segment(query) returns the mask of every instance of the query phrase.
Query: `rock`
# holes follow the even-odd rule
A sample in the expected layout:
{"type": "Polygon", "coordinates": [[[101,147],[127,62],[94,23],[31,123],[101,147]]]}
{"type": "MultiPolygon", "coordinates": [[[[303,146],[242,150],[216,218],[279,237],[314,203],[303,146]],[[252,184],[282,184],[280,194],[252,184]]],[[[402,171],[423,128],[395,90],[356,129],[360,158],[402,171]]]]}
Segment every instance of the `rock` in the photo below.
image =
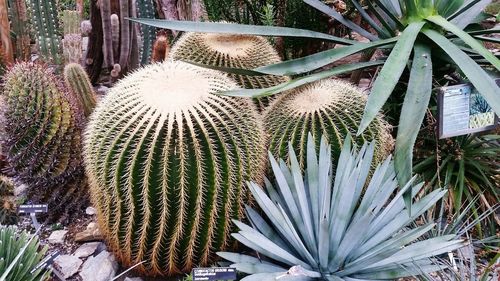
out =
{"type": "Polygon", "coordinates": [[[106,251],[103,251],[98,255],[94,257],[90,257],[85,261],[79,274],[83,281],[109,281],[115,276],[119,266],[112,254],[106,251]]]}
{"type": "Polygon", "coordinates": [[[47,239],[50,244],[63,244],[64,242],[65,237],[68,231],[66,230],[59,230],[52,232],[48,239],[47,239]]]}
{"type": "Polygon", "coordinates": [[[89,256],[94,254],[102,242],[89,242],[91,243],[86,243],[80,246],[72,255],[78,258],[85,258],[89,256]]]}
{"type": "Polygon", "coordinates": [[[132,278],[128,277],[123,280],[125,281],[143,281],[143,279],[139,277],[136,277],[132,278]]]}
{"type": "Polygon", "coordinates": [[[96,209],[92,207],[87,207],[85,211],[87,215],[95,215],[96,213],[96,209]]]}
{"type": "Polygon", "coordinates": [[[98,96],[102,96],[106,95],[109,90],[109,88],[103,85],[101,85],[95,88],[95,89],[98,96]]]}
{"type": "Polygon", "coordinates": [[[99,241],[103,239],[100,231],[96,223],[92,222],[91,222],[84,231],[75,234],[75,241],[78,242],[82,242],[99,241]]]}
{"type": "Polygon", "coordinates": [[[74,256],[68,255],[62,255],[57,257],[54,261],[60,272],[63,276],[64,278],[68,278],[72,276],[78,272],[78,270],[83,262],[78,258],[74,256]]]}

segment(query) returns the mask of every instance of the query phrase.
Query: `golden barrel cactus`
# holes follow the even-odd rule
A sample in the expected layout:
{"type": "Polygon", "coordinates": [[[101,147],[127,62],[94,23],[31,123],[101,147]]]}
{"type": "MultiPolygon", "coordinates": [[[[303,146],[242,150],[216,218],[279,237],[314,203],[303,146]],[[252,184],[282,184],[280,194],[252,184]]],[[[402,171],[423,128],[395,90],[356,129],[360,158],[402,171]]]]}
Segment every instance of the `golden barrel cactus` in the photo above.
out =
{"type": "Polygon", "coordinates": [[[86,169],[91,188],[91,197],[97,210],[99,226],[110,246],[119,260],[129,266],[144,261],[138,268],[147,275],[170,275],[191,270],[193,266],[208,266],[216,251],[226,248],[229,244],[232,225],[231,220],[242,217],[244,204],[249,194],[245,187],[245,180],[262,178],[265,154],[263,130],[251,100],[225,97],[212,93],[237,88],[236,84],[222,73],[179,62],[169,62],[146,66],[120,81],[98,105],[91,117],[86,131],[84,145],[86,169]]]}
{"type": "Polygon", "coordinates": [[[385,159],[392,150],[394,141],[390,133],[390,127],[380,114],[359,137],[355,137],[362,117],[367,98],[359,89],[345,82],[338,80],[322,80],[286,92],[271,105],[265,113],[264,126],[270,137],[270,150],[275,157],[288,159],[288,144],[291,142],[302,168],[306,159],[306,150],[307,134],[311,132],[319,146],[319,140],[322,135],[327,138],[332,147],[332,157],[336,162],[347,134],[351,134],[355,142],[361,146],[364,142],[375,141],[376,145],[374,160],[376,164],[385,159]]]}
{"type": "MultiPolygon", "coordinates": [[[[221,67],[225,67],[247,69],[252,69],[263,66],[277,63],[281,61],[280,57],[276,51],[266,38],[259,36],[188,32],[181,37],[173,46],[169,56],[171,59],[221,67]]],[[[229,74],[241,88],[254,89],[271,87],[288,81],[288,77],[271,75],[256,76],[229,74]]],[[[260,111],[269,104],[269,98],[260,98],[255,100],[260,111]]]]}

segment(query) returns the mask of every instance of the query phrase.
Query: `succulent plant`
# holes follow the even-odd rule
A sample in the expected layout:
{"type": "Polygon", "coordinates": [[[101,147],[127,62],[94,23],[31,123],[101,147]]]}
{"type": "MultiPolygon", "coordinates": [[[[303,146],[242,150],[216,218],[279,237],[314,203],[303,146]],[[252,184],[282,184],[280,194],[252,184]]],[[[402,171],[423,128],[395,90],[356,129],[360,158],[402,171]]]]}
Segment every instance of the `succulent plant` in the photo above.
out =
{"type": "MultiPolygon", "coordinates": [[[[234,68],[253,69],[262,66],[276,63],[281,61],[280,57],[270,43],[264,37],[248,35],[240,35],[207,33],[200,33],[188,32],[179,39],[173,46],[169,58],[176,60],[180,60],[200,64],[234,68]]],[[[241,87],[250,89],[271,87],[285,82],[289,79],[284,76],[264,75],[266,76],[257,76],[229,74],[241,87]]],[[[259,108],[262,109],[270,103],[268,97],[255,100],[259,108]]]]}
{"type": "Polygon", "coordinates": [[[62,60],[60,53],[61,43],[61,36],[58,34],[59,30],[59,22],[58,13],[56,5],[56,1],[46,0],[29,0],[28,2],[31,9],[31,19],[36,32],[36,36],[39,53],[46,62],[58,65],[61,64],[62,60]]]}
{"type": "Polygon", "coordinates": [[[83,110],[83,114],[87,117],[92,113],[95,107],[97,102],[97,98],[92,86],[92,85],[86,72],[80,64],[72,63],[65,66],[64,71],[64,77],[65,83],[77,101],[80,107],[83,110]]]}
{"type": "Polygon", "coordinates": [[[268,220],[248,206],[247,215],[251,225],[235,221],[240,231],[232,236],[245,245],[261,254],[257,257],[235,253],[219,252],[220,256],[234,263],[232,267],[251,275],[241,280],[331,280],[335,281],[370,280],[390,280],[436,271],[442,269],[436,256],[452,251],[465,245],[463,240],[455,239],[455,233],[422,240],[423,235],[436,225],[431,223],[412,228],[408,227],[447,193],[439,189],[422,197],[416,196],[425,184],[414,184],[415,177],[399,191],[393,162],[388,158],[376,169],[368,183],[371,162],[376,149],[373,143],[363,145],[358,152],[351,147],[351,140],[349,136],[344,140],[335,175],[333,174],[331,156],[332,149],[324,137],[321,141],[318,158],[316,151],[316,142],[310,133],[307,137],[307,166],[304,177],[298,162],[298,155],[290,148],[290,166],[277,162],[271,155],[270,159],[277,185],[266,184],[267,193],[258,184],[251,182],[248,186],[268,220]],[[406,191],[410,191],[414,202],[410,213],[406,208],[402,195],[406,191]]]}
{"type": "Polygon", "coordinates": [[[46,66],[31,63],[17,63],[6,73],[3,94],[5,99],[2,109],[4,124],[4,133],[0,140],[3,152],[6,156],[11,170],[17,179],[35,189],[55,184],[64,184],[81,165],[81,144],[80,127],[81,115],[70,96],[64,89],[59,81],[46,66]]]}
{"type": "Polygon", "coordinates": [[[219,91],[234,89],[238,86],[229,78],[221,73],[180,62],[167,62],[147,66],[131,74],[117,83],[98,105],[91,117],[86,130],[84,146],[86,170],[91,188],[91,198],[96,209],[100,228],[117,258],[128,266],[144,261],[138,268],[144,273],[150,275],[169,275],[181,272],[189,272],[193,266],[207,265],[216,250],[226,248],[230,243],[231,218],[241,218],[243,214],[243,204],[249,195],[243,184],[248,179],[261,180],[265,155],[262,128],[251,100],[226,97],[213,94],[219,91]]]}
{"type": "Polygon", "coordinates": [[[82,38],[81,34],[75,34],[77,33],[73,34],[68,34],[62,39],[63,53],[64,59],[66,63],[80,63],[82,60],[82,38]]]}
{"type": "Polygon", "coordinates": [[[47,251],[48,247],[44,246],[42,249],[36,236],[31,238],[25,231],[20,233],[14,226],[0,226],[0,276],[6,281],[40,281],[47,280],[50,274],[47,268],[41,267],[32,273],[31,273],[42,259],[47,251]]]}
{"type": "Polygon", "coordinates": [[[14,195],[14,183],[10,178],[0,175],[0,224],[5,225],[11,225],[17,223],[17,208],[14,195]]]}
{"type": "Polygon", "coordinates": [[[10,19],[12,28],[12,31],[15,35],[15,42],[14,46],[16,54],[16,59],[25,61],[29,59],[31,54],[30,37],[30,28],[25,0],[8,0],[9,4],[10,19]]]}
{"type": "MultiPolygon", "coordinates": [[[[307,135],[310,131],[317,141],[319,147],[319,137],[323,135],[328,139],[332,146],[332,159],[338,159],[345,137],[349,134],[355,135],[361,119],[367,98],[359,89],[343,81],[329,79],[313,83],[290,91],[279,97],[270,105],[265,114],[264,126],[270,137],[270,151],[277,157],[289,160],[287,144],[290,142],[298,156],[300,167],[304,166],[306,158],[306,147],[307,135]]],[[[380,114],[363,134],[355,138],[355,142],[360,145],[367,141],[376,141],[375,159],[374,164],[379,163],[389,155],[393,146],[393,141],[388,125],[380,114]]]]}
{"type": "Polygon", "coordinates": [[[61,19],[63,27],[63,31],[64,35],[73,34],[81,34],[81,30],[80,26],[81,20],[80,14],[76,11],[70,10],[63,10],[61,14],[61,19]]]}

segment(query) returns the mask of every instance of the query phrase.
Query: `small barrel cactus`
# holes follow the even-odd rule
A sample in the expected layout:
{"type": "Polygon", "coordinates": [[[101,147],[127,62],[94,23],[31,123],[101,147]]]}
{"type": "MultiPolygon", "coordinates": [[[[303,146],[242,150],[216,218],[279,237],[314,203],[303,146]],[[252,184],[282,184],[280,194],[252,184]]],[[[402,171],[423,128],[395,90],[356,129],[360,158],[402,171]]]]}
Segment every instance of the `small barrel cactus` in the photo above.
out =
{"type": "Polygon", "coordinates": [[[14,191],[14,183],[10,178],[0,175],[0,224],[5,225],[11,225],[17,223],[17,208],[15,200],[14,191]]]}
{"type": "Polygon", "coordinates": [[[145,260],[138,269],[147,275],[170,275],[181,272],[189,272],[193,266],[205,266],[212,262],[213,253],[230,245],[231,220],[243,216],[243,205],[250,194],[243,183],[250,179],[261,180],[265,157],[263,130],[251,100],[221,96],[213,93],[237,88],[236,84],[224,74],[180,62],[166,62],[149,65],[121,80],[98,105],[89,121],[85,135],[84,150],[86,171],[91,188],[91,198],[97,210],[99,226],[118,259],[126,265],[132,265],[145,260]]]}
{"type": "MultiPolygon", "coordinates": [[[[225,67],[251,69],[280,62],[281,60],[278,54],[269,42],[264,37],[247,35],[218,34],[208,33],[200,33],[188,32],[177,41],[172,48],[169,58],[179,60],[201,64],[225,67]]],[[[271,87],[288,81],[288,77],[271,75],[259,76],[253,76],[230,74],[231,77],[238,83],[240,87],[250,89],[271,87]]],[[[269,98],[262,98],[254,100],[261,111],[269,103],[269,98]]]]}
{"type": "Polygon", "coordinates": [[[65,66],[64,71],[64,77],[65,83],[77,101],[80,107],[83,110],[83,114],[87,117],[92,113],[95,107],[97,102],[97,98],[89,78],[86,72],[80,64],[72,63],[65,66]]]}
{"type": "Polygon", "coordinates": [[[64,89],[60,82],[46,66],[30,63],[17,63],[6,73],[3,94],[5,99],[1,111],[4,122],[4,134],[0,138],[0,142],[3,152],[6,156],[9,166],[16,179],[35,189],[66,182],[81,165],[81,115],[71,97],[64,89]]]}
{"type": "Polygon", "coordinates": [[[0,226],[0,276],[7,273],[4,280],[7,281],[41,281],[48,280],[50,273],[46,267],[41,267],[32,273],[36,266],[40,263],[48,249],[48,246],[40,247],[38,238],[36,237],[31,240],[29,235],[25,232],[17,233],[19,232],[14,226],[0,226]],[[26,249],[18,260],[15,260],[19,253],[27,245],[26,249]],[[13,267],[9,269],[12,263],[15,263],[13,267]]]}
{"type": "MultiPolygon", "coordinates": [[[[338,80],[322,80],[287,92],[278,98],[266,111],[264,119],[264,126],[270,137],[270,150],[275,157],[288,160],[288,145],[290,141],[293,146],[302,168],[305,164],[307,135],[310,131],[317,141],[318,148],[320,136],[325,135],[332,146],[332,157],[336,162],[342,148],[344,140],[347,134],[355,136],[362,117],[367,98],[359,89],[345,82],[338,80]]],[[[390,133],[390,127],[380,114],[362,135],[353,139],[360,145],[369,141],[375,141],[376,145],[375,154],[375,165],[385,159],[392,149],[393,145],[393,140],[390,133]]]]}

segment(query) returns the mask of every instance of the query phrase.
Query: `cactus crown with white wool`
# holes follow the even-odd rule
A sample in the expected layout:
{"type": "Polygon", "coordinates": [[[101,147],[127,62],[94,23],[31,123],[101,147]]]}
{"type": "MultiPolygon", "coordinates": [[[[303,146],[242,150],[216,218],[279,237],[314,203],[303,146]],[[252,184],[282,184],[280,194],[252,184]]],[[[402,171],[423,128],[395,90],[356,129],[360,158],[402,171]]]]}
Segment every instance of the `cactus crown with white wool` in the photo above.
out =
{"type": "Polygon", "coordinates": [[[385,159],[390,154],[394,142],[390,132],[390,126],[384,119],[382,115],[378,115],[366,130],[359,136],[355,137],[362,117],[367,98],[358,88],[340,80],[329,79],[316,82],[288,91],[269,106],[264,118],[264,126],[270,137],[270,150],[274,156],[288,160],[288,143],[292,144],[299,161],[301,167],[304,167],[306,155],[306,147],[307,135],[310,131],[315,138],[318,148],[320,136],[326,136],[332,147],[332,158],[336,160],[340,154],[345,137],[349,134],[353,136],[356,143],[361,146],[365,142],[375,141],[376,145],[374,163],[377,164],[385,159]]]}
{"type": "Polygon", "coordinates": [[[251,100],[227,97],[212,94],[221,91],[230,90],[238,87],[231,79],[221,73],[180,62],[170,62],[160,64],[153,64],[136,71],[120,81],[99,104],[90,119],[85,138],[85,159],[88,178],[91,183],[91,195],[98,212],[98,219],[101,230],[119,260],[129,266],[145,260],[138,268],[147,275],[170,275],[181,272],[189,272],[193,266],[205,266],[212,260],[214,252],[230,245],[231,219],[243,217],[243,205],[249,195],[244,182],[250,179],[261,180],[265,158],[263,130],[251,100]]]}
{"type": "MultiPolygon", "coordinates": [[[[233,68],[252,69],[263,66],[277,63],[281,61],[280,57],[276,51],[266,38],[260,36],[229,34],[204,33],[186,32],[174,45],[168,58],[201,64],[233,68]]],[[[265,88],[274,86],[288,81],[288,77],[271,75],[256,76],[229,74],[238,84],[241,87],[249,89],[265,88]]],[[[255,101],[260,110],[269,104],[268,97],[256,99],[255,101]]]]}

